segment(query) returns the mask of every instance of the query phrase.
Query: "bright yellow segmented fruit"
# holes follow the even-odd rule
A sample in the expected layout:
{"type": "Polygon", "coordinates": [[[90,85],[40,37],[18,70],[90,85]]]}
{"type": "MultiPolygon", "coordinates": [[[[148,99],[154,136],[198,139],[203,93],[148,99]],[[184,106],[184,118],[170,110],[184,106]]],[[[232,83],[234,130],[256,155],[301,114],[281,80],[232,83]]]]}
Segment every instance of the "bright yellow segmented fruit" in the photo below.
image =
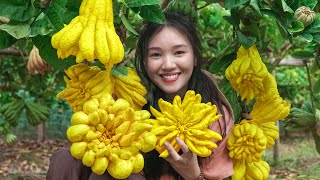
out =
{"type": "Polygon", "coordinates": [[[232,177],[232,179],[237,180],[267,180],[270,170],[268,163],[262,160],[250,162],[246,162],[242,160],[235,160],[234,163],[233,167],[234,169],[234,173],[232,177]]]}
{"type": "Polygon", "coordinates": [[[118,96],[116,97],[122,98],[126,100],[130,103],[130,106],[134,108],[136,110],[141,110],[141,109],[147,102],[145,98],[143,97],[146,95],[147,91],[145,87],[141,84],[141,82],[140,78],[135,70],[131,68],[128,68],[128,75],[126,76],[114,76],[115,82],[114,93],[118,96]]]}
{"type": "Polygon", "coordinates": [[[67,129],[67,138],[73,143],[70,149],[72,156],[78,159],[82,159],[83,164],[89,167],[97,174],[102,174],[107,170],[112,177],[119,179],[127,178],[132,173],[138,173],[143,169],[144,163],[143,157],[140,153],[140,151],[147,152],[153,150],[156,144],[156,136],[150,132],[153,126],[150,123],[150,113],[144,110],[136,111],[132,108],[126,100],[120,99],[114,100],[111,94],[105,94],[104,96],[98,99],[91,99],[84,103],[82,110],[77,112],[72,116],[71,121],[72,126],[67,129]]]}
{"type": "Polygon", "coordinates": [[[234,127],[227,141],[227,147],[229,150],[229,156],[234,160],[234,172],[233,179],[267,179],[270,169],[268,163],[261,160],[262,152],[267,148],[271,147],[279,136],[278,129],[275,123],[275,121],[284,119],[289,114],[290,108],[290,104],[282,99],[279,94],[275,78],[266,69],[266,67],[263,63],[255,46],[246,49],[241,46],[237,53],[237,59],[226,69],[226,76],[235,90],[239,93],[242,99],[246,99],[247,105],[253,98],[257,98],[250,113],[251,119],[249,120],[244,119],[234,127]]]}
{"type": "Polygon", "coordinates": [[[183,102],[178,94],[174,99],[172,104],[162,99],[159,99],[158,103],[161,113],[152,107],[150,108],[151,112],[155,117],[157,119],[151,121],[153,128],[151,132],[157,136],[157,144],[156,149],[163,158],[167,157],[169,154],[164,145],[165,142],[169,142],[175,149],[178,152],[180,148],[176,141],[176,136],[185,141],[190,150],[199,156],[203,157],[207,157],[212,154],[212,150],[218,146],[211,139],[219,140],[223,139],[220,134],[208,128],[212,123],[219,119],[222,115],[217,113],[217,107],[208,103],[201,103],[201,95],[190,90],[186,92],[183,102]]]}
{"type": "Polygon", "coordinates": [[[267,98],[263,101],[258,98],[256,102],[254,104],[251,112],[250,115],[254,120],[254,122],[258,124],[263,123],[270,122],[274,122],[278,120],[281,120],[288,116],[290,109],[291,105],[280,97],[279,95],[275,95],[273,96],[268,96],[271,98],[267,98]]]}
{"type": "Polygon", "coordinates": [[[242,99],[246,99],[247,104],[255,97],[261,96],[266,93],[264,85],[263,80],[269,73],[264,63],[263,63],[255,45],[246,50],[242,45],[239,49],[237,53],[237,59],[233,61],[231,65],[227,68],[225,73],[227,78],[230,82],[235,90],[239,93],[242,99]]]}
{"type": "Polygon", "coordinates": [[[239,124],[235,125],[227,141],[227,146],[229,150],[229,156],[234,159],[239,160],[244,160],[247,162],[259,161],[262,157],[262,151],[266,150],[267,139],[264,134],[262,130],[255,125],[254,124],[246,123],[241,123],[243,124],[239,124]]]}
{"type": "Polygon", "coordinates": [[[79,16],[77,16],[67,25],[58,32],[52,36],[51,43],[53,47],[57,50],[58,57],[63,59],[72,55],[76,56],[76,62],[80,64],[83,60],[92,61],[99,59],[102,64],[116,64],[122,61],[124,56],[124,48],[120,39],[115,30],[113,22],[113,15],[112,0],[95,0],[97,1],[83,0],[79,10],[79,16]]]}
{"type": "MultiPolygon", "coordinates": [[[[107,94],[112,93],[114,86],[114,80],[111,75],[111,73],[105,70],[101,70],[98,66],[90,66],[83,64],[78,64],[70,67],[65,71],[69,78],[65,77],[65,81],[68,86],[56,96],[59,98],[64,98],[69,104],[75,113],[76,112],[81,111],[85,102],[93,98],[99,99],[107,94]]],[[[84,116],[79,114],[75,114],[78,116],[84,116]]],[[[77,123],[76,121],[72,123],[77,123]]]]}

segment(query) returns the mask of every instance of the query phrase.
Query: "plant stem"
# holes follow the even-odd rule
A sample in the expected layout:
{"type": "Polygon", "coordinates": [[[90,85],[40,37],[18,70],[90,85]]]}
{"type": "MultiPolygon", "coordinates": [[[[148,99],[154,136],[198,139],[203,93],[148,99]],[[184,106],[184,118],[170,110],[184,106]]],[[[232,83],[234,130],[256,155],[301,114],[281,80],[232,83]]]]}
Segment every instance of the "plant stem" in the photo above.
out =
{"type": "Polygon", "coordinates": [[[313,94],[312,85],[310,72],[307,61],[304,61],[307,72],[309,84],[310,100],[313,113],[314,117],[315,115],[315,108],[313,94]]]}

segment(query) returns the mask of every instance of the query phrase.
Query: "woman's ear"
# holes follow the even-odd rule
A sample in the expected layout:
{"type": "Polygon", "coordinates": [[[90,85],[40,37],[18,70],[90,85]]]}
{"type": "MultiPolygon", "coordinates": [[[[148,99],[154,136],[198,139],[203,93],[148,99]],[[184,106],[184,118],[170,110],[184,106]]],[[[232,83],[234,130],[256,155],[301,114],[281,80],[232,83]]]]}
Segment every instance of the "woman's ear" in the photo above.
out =
{"type": "Polygon", "coordinates": [[[194,67],[197,66],[197,58],[195,58],[194,61],[194,67]]]}

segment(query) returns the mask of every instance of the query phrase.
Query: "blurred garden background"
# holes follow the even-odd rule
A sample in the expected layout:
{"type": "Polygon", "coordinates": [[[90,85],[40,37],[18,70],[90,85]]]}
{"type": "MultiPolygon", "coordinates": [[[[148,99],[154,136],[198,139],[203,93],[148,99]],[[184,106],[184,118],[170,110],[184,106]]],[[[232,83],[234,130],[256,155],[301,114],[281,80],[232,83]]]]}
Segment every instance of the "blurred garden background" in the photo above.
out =
{"type": "MultiPolygon", "coordinates": [[[[191,2],[198,15],[197,24],[202,43],[203,55],[207,63],[203,68],[217,75],[219,79],[219,85],[231,103],[237,123],[244,117],[241,117],[251,109],[253,104],[246,105],[225,78],[225,70],[236,57],[236,51],[240,45],[247,47],[256,44],[262,59],[276,79],[280,96],[294,108],[286,119],[278,122],[280,136],[274,147],[265,151],[264,158],[269,164],[271,168],[269,179],[303,179],[320,180],[320,27],[320,2],[316,0],[240,0],[236,1],[228,0],[175,0],[187,3],[191,2]],[[308,7],[311,18],[297,19],[294,12],[301,6],[308,7]]],[[[48,168],[49,158],[58,147],[65,147],[70,145],[66,137],[66,130],[70,125],[70,119],[73,112],[65,100],[56,98],[57,94],[65,88],[64,70],[75,63],[75,57],[70,57],[61,61],[57,56],[56,50],[52,48],[50,41],[52,36],[79,14],[80,0],[0,0],[0,134],[0,179],[45,179],[45,175],[48,168]],[[35,46],[39,50],[38,54],[31,53],[35,46]],[[37,59],[36,55],[44,60],[37,59]]],[[[142,20],[160,22],[164,19],[161,9],[171,1],[153,0],[148,1],[130,0],[113,0],[114,20],[117,31],[125,47],[125,60],[118,66],[132,66],[136,43],[142,20]]],[[[90,64],[102,67],[98,62],[94,62],[90,64]]]]}

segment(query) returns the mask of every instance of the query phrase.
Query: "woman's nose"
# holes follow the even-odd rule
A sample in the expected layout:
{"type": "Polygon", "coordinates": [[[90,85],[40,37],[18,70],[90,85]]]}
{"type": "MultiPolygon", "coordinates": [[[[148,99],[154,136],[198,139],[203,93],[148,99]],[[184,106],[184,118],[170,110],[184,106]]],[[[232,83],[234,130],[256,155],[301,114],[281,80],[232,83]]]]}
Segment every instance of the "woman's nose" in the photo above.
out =
{"type": "Polygon", "coordinates": [[[168,56],[164,56],[162,67],[162,69],[166,70],[170,70],[175,68],[176,66],[176,62],[175,64],[174,58],[173,56],[167,55],[168,56]]]}

